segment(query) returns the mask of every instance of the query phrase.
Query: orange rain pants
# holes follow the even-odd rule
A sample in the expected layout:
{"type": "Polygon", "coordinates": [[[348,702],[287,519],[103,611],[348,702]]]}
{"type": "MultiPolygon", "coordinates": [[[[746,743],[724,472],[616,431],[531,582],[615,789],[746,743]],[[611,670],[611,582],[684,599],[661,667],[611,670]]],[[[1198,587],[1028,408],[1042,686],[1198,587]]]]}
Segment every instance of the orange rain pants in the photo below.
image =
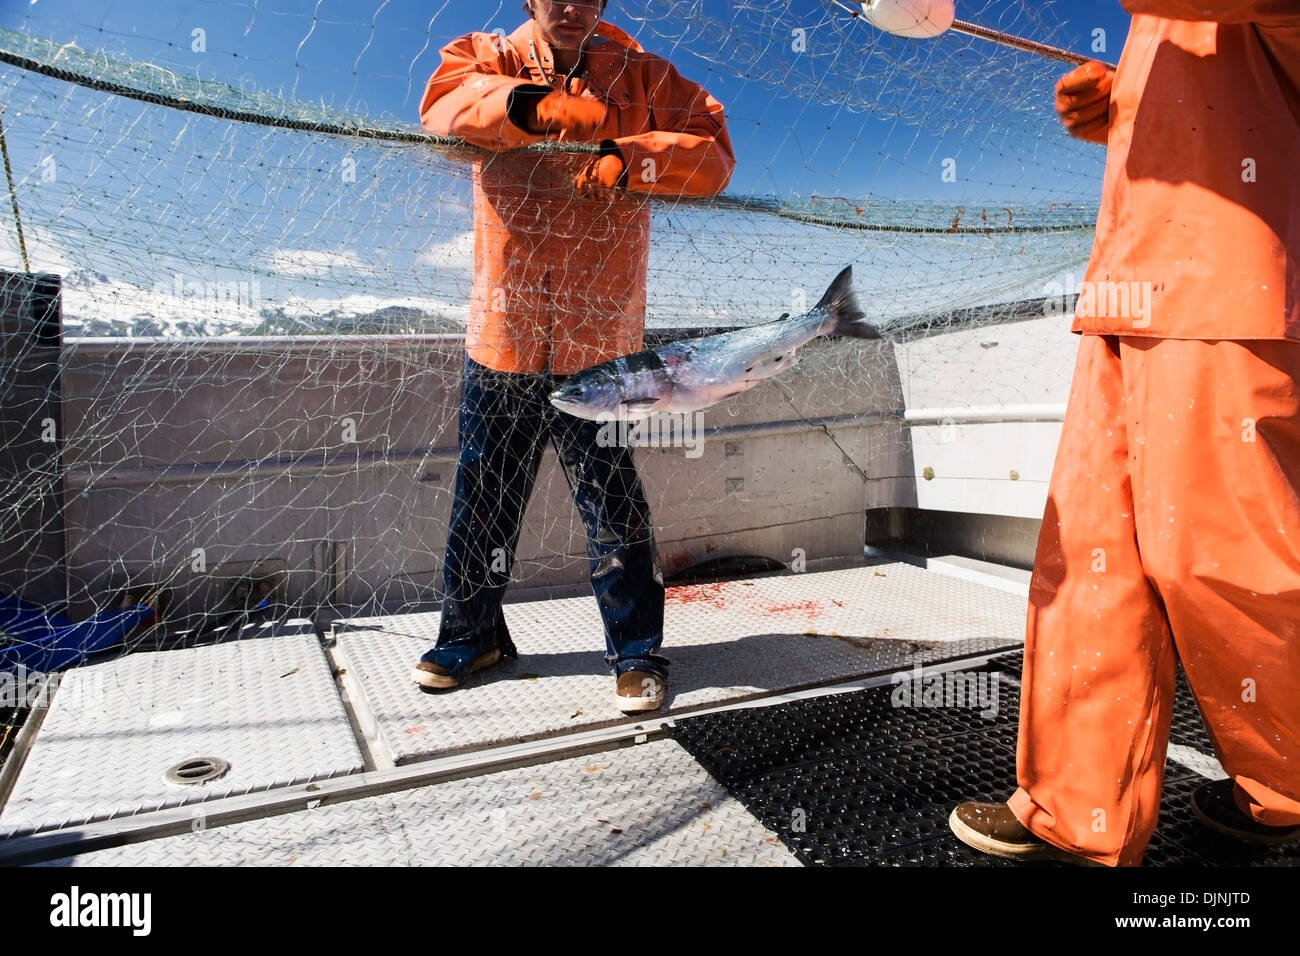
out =
{"type": "Polygon", "coordinates": [[[1008,803],[1022,823],[1053,844],[1111,865],[1137,865],[1156,825],[1171,716],[1176,653],[1183,663],[1223,767],[1249,797],[1248,811],[1261,824],[1300,824],[1300,343],[1284,341],[1211,341],[1084,335],[1039,542],[1030,598],[1018,759],[1019,788],[1008,803]]]}

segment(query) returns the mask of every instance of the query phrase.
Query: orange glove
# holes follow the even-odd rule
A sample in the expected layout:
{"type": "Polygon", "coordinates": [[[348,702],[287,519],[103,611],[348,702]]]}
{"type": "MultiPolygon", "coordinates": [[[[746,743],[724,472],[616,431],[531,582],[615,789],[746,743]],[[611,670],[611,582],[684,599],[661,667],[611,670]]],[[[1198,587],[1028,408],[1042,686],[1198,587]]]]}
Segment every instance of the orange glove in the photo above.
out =
{"type": "Polygon", "coordinates": [[[1061,121],[1071,136],[1086,141],[1103,145],[1107,144],[1110,125],[1110,97],[1115,71],[1098,61],[1089,61],[1064,76],[1056,83],[1055,106],[1061,121]]]}
{"type": "Polygon", "coordinates": [[[564,132],[569,140],[591,141],[606,117],[606,107],[597,100],[560,92],[552,92],[541,98],[536,104],[529,119],[530,131],[538,135],[552,136],[564,132]]]}
{"type": "Polygon", "coordinates": [[[619,187],[625,168],[624,163],[619,155],[609,153],[592,159],[578,174],[574,187],[580,195],[592,197],[610,197],[619,187]]]}

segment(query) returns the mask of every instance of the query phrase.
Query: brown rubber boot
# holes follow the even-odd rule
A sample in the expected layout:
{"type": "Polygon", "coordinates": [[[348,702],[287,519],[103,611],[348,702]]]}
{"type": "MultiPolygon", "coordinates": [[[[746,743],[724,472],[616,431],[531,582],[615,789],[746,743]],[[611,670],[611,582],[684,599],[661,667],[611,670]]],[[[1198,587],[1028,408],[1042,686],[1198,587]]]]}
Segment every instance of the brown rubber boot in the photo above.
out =
{"type": "Polygon", "coordinates": [[[1259,823],[1241,809],[1234,798],[1235,785],[1230,778],[1202,784],[1192,795],[1193,813],[1202,824],[1217,832],[1244,842],[1267,845],[1282,845],[1300,842],[1300,825],[1284,826],[1272,826],[1259,823]]]}
{"type": "Polygon", "coordinates": [[[637,713],[657,710],[662,707],[666,692],[666,683],[663,678],[650,672],[633,670],[626,672],[618,677],[616,687],[616,704],[625,713],[637,713]]]}
{"type": "Polygon", "coordinates": [[[1024,861],[1051,860],[1086,866],[1102,865],[1079,855],[1060,849],[1036,836],[1019,821],[1005,803],[966,802],[957,806],[950,815],[949,824],[955,835],[965,843],[982,852],[1009,859],[1024,861]]]}
{"type": "Polygon", "coordinates": [[[449,689],[458,686],[461,680],[473,673],[494,665],[502,659],[502,652],[500,648],[494,648],[475,659],[462,677],[458,678],[452,675],[451,671],[435,663],[424,661],[419,661],[411,673],[413,681],[423,687],[435,689],[449,689]]]}

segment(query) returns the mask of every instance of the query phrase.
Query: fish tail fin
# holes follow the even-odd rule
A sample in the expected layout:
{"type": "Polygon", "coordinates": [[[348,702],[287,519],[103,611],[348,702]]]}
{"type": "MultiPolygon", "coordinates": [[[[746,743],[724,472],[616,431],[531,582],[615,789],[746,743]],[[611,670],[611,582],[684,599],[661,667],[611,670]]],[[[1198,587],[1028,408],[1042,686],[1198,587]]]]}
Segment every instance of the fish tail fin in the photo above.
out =
{"type": "Polygon", "coordinates": [[[821,334],[868,339],[877,339],[881,337],[880,329],[867,319],[858,302],[852,283],[852,267],[848,266],[839,274],[813,310],[827,313],[821,334]]]}

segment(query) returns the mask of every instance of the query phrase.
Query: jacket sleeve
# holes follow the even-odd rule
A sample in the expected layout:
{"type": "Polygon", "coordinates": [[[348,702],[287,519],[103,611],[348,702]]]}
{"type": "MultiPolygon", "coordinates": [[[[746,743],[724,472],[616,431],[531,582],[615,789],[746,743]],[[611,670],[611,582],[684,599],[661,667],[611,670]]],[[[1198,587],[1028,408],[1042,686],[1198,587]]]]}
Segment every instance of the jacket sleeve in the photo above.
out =
{"type": "Polygon", "coordinates": [[[626,187],[628,191],[677,196],[711,196],[720,193],[728,183],[735,165],[734,152],[726,125],[723,106],[699,86],[681,76],[674,67],[665,63],[665,68],[650,89],[651,131],[614,140],[626,166],[626,187]]]}
{"type": "Polygon", "coordinates": [[[499,151],[527,146],[542,141],[544,137],[528,133],[509,119],[514,91],[522,87],[526,93],[535,89],[530,80],[509,75],[498,35],[475,33],[460,38],[441,50],[442,63],[429,80],[420,105],[420,116],[423,128],[429,133],[458,138],[485,149],[499,151]]]}
{"type": "Polygon", "coordinates": [[[1281,26],[1300,27],[1300,0],[1122,0],[1124,8],[1133,15],[1144,14],[1170,19],[1227,23],[1256,23],[1267,26],[1281,26]]]}

